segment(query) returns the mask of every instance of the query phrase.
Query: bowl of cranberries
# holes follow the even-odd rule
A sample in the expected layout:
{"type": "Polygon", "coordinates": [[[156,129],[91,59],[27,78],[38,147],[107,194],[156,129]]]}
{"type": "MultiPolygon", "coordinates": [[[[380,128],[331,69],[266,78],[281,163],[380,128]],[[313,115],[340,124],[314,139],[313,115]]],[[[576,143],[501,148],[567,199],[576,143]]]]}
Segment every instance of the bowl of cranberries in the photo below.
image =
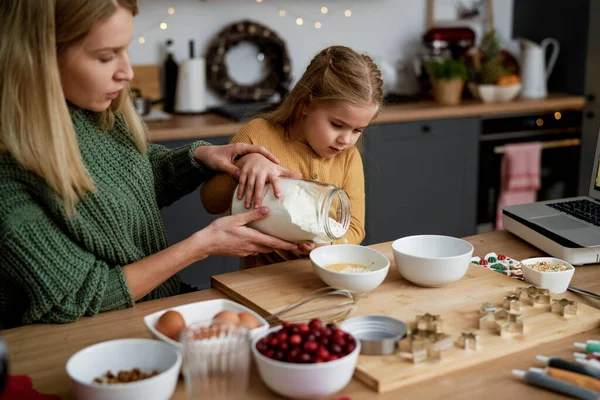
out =
{"type": "Polygon", "coordinates": [[[252,344],[252,350],[261,378],[270,389],[279,394],[289,398],[304,399],[325,398],[337,392],[346,386],[352,378],[360,350],[360,343],[351,335],[331,324],[324,325],[319,319],[313,319],[307,323],[288,323],[284,322],[282,326],[272,328],[263,334],[256,337],[252,344]]]}

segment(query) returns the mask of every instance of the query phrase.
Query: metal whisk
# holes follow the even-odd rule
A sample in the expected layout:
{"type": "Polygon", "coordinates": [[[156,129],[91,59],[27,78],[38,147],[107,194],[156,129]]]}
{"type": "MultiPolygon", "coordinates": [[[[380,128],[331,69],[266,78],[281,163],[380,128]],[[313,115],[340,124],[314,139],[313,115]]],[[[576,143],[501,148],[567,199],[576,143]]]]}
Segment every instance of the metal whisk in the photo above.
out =
{"type": "Polygon", "coordinates": [[[324,287],[313,292],[305,298],[265,318],[273,326],[281,324],[282,321],[293,322],[307,321],[313,318],[319,318],[325,323],[337,323],[343,321],[355,311],[359,295],[349,290],[332,287],[324,287]],[[336,303],[334,297],[339,297],[340,301],[336,303]]]}

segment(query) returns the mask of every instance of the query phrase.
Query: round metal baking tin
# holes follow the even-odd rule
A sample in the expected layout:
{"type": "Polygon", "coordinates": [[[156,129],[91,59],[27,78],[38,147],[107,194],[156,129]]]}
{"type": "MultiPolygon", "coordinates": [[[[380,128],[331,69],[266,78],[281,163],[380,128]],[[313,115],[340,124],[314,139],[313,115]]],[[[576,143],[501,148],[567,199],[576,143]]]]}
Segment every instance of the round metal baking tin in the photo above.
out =
{"type": "Polygon", "coordinates": [[[353,336],[361,342],[361,354],[368,355],[380,355],[391,354],[395,352],[398,341],[405,337],[407,333],[407,327],[403,322],[393,318],[382,316],[359,316],[347,320],[342,323],[340,328],[353,336]]]}

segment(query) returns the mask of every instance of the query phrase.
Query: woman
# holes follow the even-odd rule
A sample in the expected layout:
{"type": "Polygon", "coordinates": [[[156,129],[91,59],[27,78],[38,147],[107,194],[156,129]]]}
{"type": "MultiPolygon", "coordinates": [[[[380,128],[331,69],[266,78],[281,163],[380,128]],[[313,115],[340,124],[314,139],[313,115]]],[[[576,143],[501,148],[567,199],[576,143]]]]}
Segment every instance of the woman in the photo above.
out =
{"type": "MultiPolygon", "coordinates": [[[[133,18],[137,11],[136,0],[20,0],[0,2],[0,70],[0,234],[0,324],[5,327],[38,322],[68,322],[103,311],[133,306],[136,301],[155,299],[180,293],[180,284],[177,272],[196,261],[211,255],[242,256],[279,249],[296,250],[295,245],[260,233],[245,226],[248,222],[266,217],[268,210],[261,208],[242,215],[221,218],[183,241],[168,247],[159,209],[195,189],[216,170],[236,176],[241,173],[232,161],[249,153],[257,152],[275,160],[264,148],[248,145],[211,146],[201,141],[173,150],[147,143],[145,127],[133,109],[128,91],[128,83],[134,75],[126,52],[133,35],[133,18]]],[[[275,176],[297,176],[281,167],[275,176]]]]}

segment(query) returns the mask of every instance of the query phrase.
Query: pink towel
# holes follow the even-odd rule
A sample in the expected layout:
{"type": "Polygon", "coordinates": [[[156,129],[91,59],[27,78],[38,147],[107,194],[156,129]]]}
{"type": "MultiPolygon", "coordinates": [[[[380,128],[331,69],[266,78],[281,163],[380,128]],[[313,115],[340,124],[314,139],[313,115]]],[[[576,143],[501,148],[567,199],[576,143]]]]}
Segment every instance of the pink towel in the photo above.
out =
{"type": "Polygon", "coordinates": [[[505,151],[501,166],[501,173],[500,192],[497,206],[496,225],[497,230],[503,229],[502,222],[502,207],[512,205],[536,202],[537,192],[541,185],[541,152],[542,148],[541,143],[537,142],[526,143],[510,144],[505,145],[505,151]]]}

